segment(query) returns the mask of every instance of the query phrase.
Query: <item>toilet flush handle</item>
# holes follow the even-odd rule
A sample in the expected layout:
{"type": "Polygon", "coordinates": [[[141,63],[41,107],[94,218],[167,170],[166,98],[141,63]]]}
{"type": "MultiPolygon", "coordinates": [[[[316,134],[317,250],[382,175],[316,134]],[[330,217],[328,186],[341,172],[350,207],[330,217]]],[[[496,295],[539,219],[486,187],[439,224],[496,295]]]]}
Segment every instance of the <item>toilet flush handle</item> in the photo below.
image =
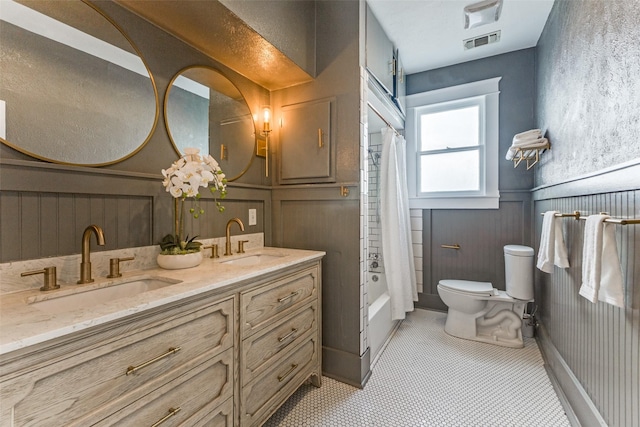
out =
{"type": "Polygon", "coordinates": [[[458,250],[461,248],[459,244],[455,243],[457,244],[449,245],[441,245],[441,248],[449,249],[453,249],[458,250]]]}

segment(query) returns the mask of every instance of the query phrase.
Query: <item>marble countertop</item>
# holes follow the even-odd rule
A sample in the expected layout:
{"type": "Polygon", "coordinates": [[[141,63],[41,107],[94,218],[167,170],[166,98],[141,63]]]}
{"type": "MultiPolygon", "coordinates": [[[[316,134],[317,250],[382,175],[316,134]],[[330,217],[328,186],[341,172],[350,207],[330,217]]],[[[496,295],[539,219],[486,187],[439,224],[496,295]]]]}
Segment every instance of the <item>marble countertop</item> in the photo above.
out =
{"type": "Polygon", "coordinates": [[[120,279],[95,278],[95,283],[81,285],[62,283],[59,290],[44,292],[32,289],[5,295],[0,299],[0,354],[4,354],[49,340],[186,298],[214,290],[225,291],[244,281],[259,278],[269,273],[304,262],[321,259],[325,252],[281,248],[263,247],[249,250],[244,254],[212,259],[205,257],[200,266],[182,270],[167,270],[156,268],[125,272],[120,279]],[[30,302],[56,298],[64,295],[84,292],[90,289],[104,287],[136,278],[152,278],[155,277],[181,282],[123,298],[119,298],[85,307],[69,307],[60,313],[52,313],[48,310],[40,309],[30,302]],[[261,254],[277,256],[253,265],[241,265],[225,262],[261,254]]]}

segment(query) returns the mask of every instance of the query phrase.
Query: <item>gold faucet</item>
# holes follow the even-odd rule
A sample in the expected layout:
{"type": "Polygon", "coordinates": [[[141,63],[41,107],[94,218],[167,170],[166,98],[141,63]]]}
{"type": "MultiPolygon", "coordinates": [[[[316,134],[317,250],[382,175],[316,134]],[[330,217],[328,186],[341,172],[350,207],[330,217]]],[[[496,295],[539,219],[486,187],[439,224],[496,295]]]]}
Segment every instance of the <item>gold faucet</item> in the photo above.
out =
{"type": "Polygon", "coordinates": [[[232,255],[230,236],[230,228],[231,226],[234,222],[238,224],[242,232],[243,230],[244,232],[244,225],[240,219],[238,218],[233,218],[228,221],[228,222],[226,226],[226,237],[225,254],[223,255],[227,256],[232,255]]]}
{"type": "Polygon", "coordinates": [[[91,232],[95,233],[98,245],[105,246],[104,234],[102,229],[96,225],[89,225],[84,231],[82,239],[82,261],[80,267],[80,280],[76,283],[81,284],[90,283],[94,281],[91,276],[90,247],[90,242],[91,232]]]}

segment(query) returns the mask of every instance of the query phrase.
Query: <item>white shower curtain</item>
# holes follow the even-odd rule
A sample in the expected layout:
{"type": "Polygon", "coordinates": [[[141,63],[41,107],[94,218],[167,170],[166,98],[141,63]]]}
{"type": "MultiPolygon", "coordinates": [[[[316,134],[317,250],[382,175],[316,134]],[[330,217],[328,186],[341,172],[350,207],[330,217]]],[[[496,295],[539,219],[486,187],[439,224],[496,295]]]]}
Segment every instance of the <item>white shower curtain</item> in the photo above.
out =
{"type": "Polygon", "coordinates": [[[381,208],[380,212],[383,262],[391,301],[391,312],[393,320],[405,318],[405,313],[414,310],[413,302],[418,300],[412,245],[406,174],[406,143],[403,137],[396,135],[395,131],[389,128],[382,128],[382,147],[380,181],[380,200],[381,208]]]}

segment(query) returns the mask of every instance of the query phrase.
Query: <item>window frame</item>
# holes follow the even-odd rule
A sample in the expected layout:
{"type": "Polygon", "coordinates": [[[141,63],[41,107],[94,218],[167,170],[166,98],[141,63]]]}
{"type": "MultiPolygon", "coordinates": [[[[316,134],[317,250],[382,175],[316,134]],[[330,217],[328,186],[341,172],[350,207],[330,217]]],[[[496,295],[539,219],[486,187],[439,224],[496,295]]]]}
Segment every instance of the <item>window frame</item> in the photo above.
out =
{"type": "MultiPolygon", "coordinates": [[[[499,204],[498,174],[499,122],[499,83],[501,77],[410,95],[407,98],[407,175],[410,208],[433,209],[497,209],[499,204]],[[480,111],[479,148],[480,157],[479,181],[480,187],[478,191],[460,191],[420,192],[420,163],[423,155],[430,151],[422,151],[420,145],[420,116],[426,112],[432,113],[457,109],[466,105],[481,105],[480,111]]],[[[444,149],[436,152],[461,152],[461,149],[444,149]]]]}

